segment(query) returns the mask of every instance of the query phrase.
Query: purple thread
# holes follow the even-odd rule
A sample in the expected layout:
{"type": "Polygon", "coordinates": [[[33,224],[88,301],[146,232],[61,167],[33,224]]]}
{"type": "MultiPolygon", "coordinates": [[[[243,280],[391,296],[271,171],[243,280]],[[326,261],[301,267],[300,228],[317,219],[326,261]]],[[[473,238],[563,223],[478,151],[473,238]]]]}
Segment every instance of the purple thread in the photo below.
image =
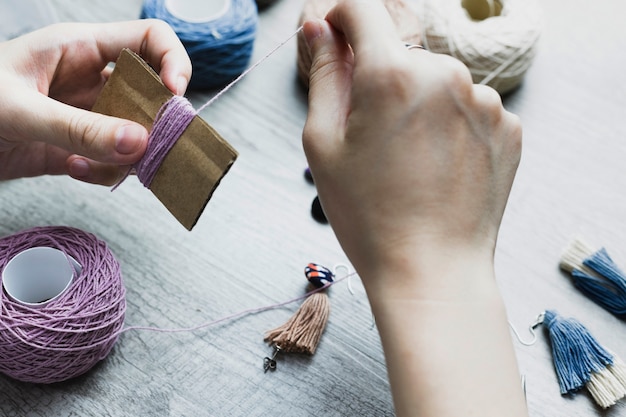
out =
{"type": "Polygon", "coordinates": [[[249,315],[263,312],[282,307],[287,305],[304,299],[313,294],[324,290],[356,274],[355,271],[329,283],[320,288],[316,288],[298,297],[281,302],[265,306],[243,310],[220,318],[191,327],[181,328],[173,328],[167,329],[155,327],[143,326],[129,326],[119,331],[120,334],[128,331],[135,330],[152,331],[160,333],[170,333],[191,332],[213,326],[226,321],[231,321],[249,315]]]}
{"type": "Polygon", "coordinates": [[[158,169],[168,153],[197,114],[190,102],[185,97],[174,95],[162,106],[157,114],[151,131],[148,140],[148,146],[143,158],[136,164],[135,168],[137,172],[137,176],[145,187],[149,188],[155,176],[158,169]]]}
{"type": "Polygon", "coordinates": [[[9,260],[21,252],[32,247],[43,246],[55,248],[74,258],[82,267],[81,275],[76,276],[69,288],[56,299],[39,308],[33,308],[11,300],[3,290],[0,299],[0,372],[23,382],[48,383],[58,382],[83,374],[108,355],[116,341],[123,323],[126,309],[125,294],[119,264],[105,243],[91,234],[70,227],[42,227],[31,229],[0,239],[0,271],[4,269],[9,260]]]}
{"type": "Polygon", "coordinates": [[[148,145],[144,155],[111,190],[112,192],[121,185],[134,168],[140,181],[146,188],[150,188],[152,182],[159,168],[167,155],[191,122],[197,114],[191,103],[185,97],[174,95],[161,106],[156,116],[148,138],[148,145]]]}
{"type": "MultiPolygon", "coordinates": [[[[61,226],[35,227],[0,239],[0,276],[9,261],[20,252],[34,247],[45,246],[57,249],[76,260],[82,267],[82,271],[59,297],[41,307],[33,308],[11,299],[2,288],[0,295],[0,372],[20,381],[38,383],[51,383],[63,381],[83,374],[109,355],[121,333],[131,330],[142,330],[166,333],[189,332],[205,328],[227,321],[285,306],[342,281],[356,274],[352,273],[293,299],[271,305],[249,309],[192,327],[167,329],[139,326],[123,327],[126,308],[125,292],[119,264],[105,242],[91,234],[74,228],[61,226]]],[[[142,183],[148,188],[164,158],[197,114],[188,100],[180,96],[174,96],[161,107],[155,119],[144,158],[134,166],[142,183]]],[[[284,41],[200,108],[206,108],[257,66],[284,45],[284,41]]],[[[128,175],[113,187],[114,191],[125,179],[128,175]]],[[[301,26],[287,41],[300,31],[301,26]]]]}
{"type": "Polygon", "coordinates": [[[29,229],[0,239],[0,276],[9,260],[24,250],[39,246],[51,247],[62,251],[76,260],[83,268],[81,274],[74,279],[68,289],[56,299],[40,308],[33,308],[11,299],[3,290],[0,296],[0,372],[20,381],[38,383],[53,383],[69,379],[85,373],[108,355],[121,334],[128,331],[141,330],[163,333],[191,332],[250,315],[282,307],[305,298],[316,292],[321,291],[352,276],[354,272],[293,299],[265,306],[248,309],[191,327],[168,329],[144,326],[123,326],[126,308],[125,292],[119,264],[105,243],[89,233],[73,228],[61,226],[49,226],[29,229]]]}
{"type": "Polygon", "coordinates": [[[298,29],[287,38],[276,46],[260,59],[247,69],[231,82],[227,85],[212,98],[199,108],[197,112],[200,112],[212,104],[216,101],[236,84],[252,71],[255,69],[263,62],[285,45],[285,44],[299,33],[303,28],[301,25],[298,29]]]}
{"type": "Polygon", "coordinates": [[[304,27],[300,26],[297,30],[271,50],[258,61],[247,69],[204,104],[196,111],[188,100],[184,97],[175,95],[163,104],[156,116],[148,140],[148,146],[143,158],[128,170],[125,176],[116,184],[112,187],[111,191],[116,190],[126,179],[134,168],[138,177],[144,186],[149,188],[160,166],[168,153],[197,114],[212,104],[236,84],[300,32],[304,27]]]}

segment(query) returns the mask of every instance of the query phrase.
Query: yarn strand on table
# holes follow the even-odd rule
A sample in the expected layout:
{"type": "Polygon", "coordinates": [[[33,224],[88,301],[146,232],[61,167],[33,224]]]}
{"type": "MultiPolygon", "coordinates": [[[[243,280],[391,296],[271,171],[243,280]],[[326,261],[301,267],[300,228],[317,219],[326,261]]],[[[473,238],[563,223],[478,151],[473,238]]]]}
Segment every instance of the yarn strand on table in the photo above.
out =
{"type": "MultiPolygon", "coordinates": [[[[121,334],[130,331],[152,331],[162,333],[192,332],[249,315],[275,309],[303,299],[308,300],[319,295],[327,297],[323,290],[350,277],[354,272],[333,281],[331,275],[313,277],[313,281],[323,286],[295,298],[278,303],[245,310],[193,326],[180,328],[164,328],[145,326],[124,326],[126,309],[125,290],[119,263],[105,243],[89,233],[74,228],[62,226],[48,226],[29,229],[0,239],[0,274],[3,278],[7,264],[18,255],[32,248],[45,247],[59,250],[81,266],[71,283],[59,295],[48,302],[33,307],[10,297],[4,284],[0,300],[0,372],[19,381],[45,384],[59,382],[82,375],[108,356],[121,334]]],[[[328,316],[328,310],[313,308],[312,314],[322,313],[321,319],[312,321],[314,330],[306,340],[314,340],[314,346],[308,351],[314,351],[328,316]]],[[[312,276],[323,267],[316,267],[312,276]]],[[[305,269],[310,272],[312,263],[305,269]]]]}

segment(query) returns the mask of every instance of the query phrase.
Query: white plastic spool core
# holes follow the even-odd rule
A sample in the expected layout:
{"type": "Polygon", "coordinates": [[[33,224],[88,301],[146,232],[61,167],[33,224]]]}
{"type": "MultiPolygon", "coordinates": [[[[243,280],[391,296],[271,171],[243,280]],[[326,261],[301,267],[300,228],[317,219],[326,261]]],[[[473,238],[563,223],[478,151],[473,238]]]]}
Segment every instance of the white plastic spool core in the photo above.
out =
{"type": "Polygon", "coordinates": [[[8,296],[15,301],[30,307],[40,307],[44,306],[64,293],[71,283],[75,274],[80,274],[82,267],[72,258],[60,250],[48,247],[34,247],[23,251],[13,257],[6,265],[2,273],[2,284],[8,296]]]}
{"type": "Polygon", "coordinates": [[[172,15],[181,20],[192,23],[200,23],[214,21],[225,15],[230,7],[231,0],[165,0],[165,7],[172,15]]]}

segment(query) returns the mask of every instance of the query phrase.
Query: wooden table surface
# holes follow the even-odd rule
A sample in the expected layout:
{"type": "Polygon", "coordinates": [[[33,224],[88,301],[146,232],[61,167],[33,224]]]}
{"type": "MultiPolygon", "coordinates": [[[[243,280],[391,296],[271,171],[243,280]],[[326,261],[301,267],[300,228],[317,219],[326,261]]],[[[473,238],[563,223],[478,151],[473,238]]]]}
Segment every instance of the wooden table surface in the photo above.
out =
{"type": "MultiPolygon", "coordinates": [[[[134,177],[114,192],[58,176],[0,182],[0,236],[38,225],[67,225],[89,231],[106,241],[122,265],[128,303],[126,324],[176,328],[196,325],[251,308],[274,304],[305,293],[304,265],[312,261],[331,267],[348,263],[329,226],[316,223],[308,213],[316,190],[302,178],[306,162],[300,142],[306,112],[306,94],[296,80],[296,43],[292,40],[202,114],[241,154],[217,190],[194,230],[188,233],[134,177]]],[[[496,258],[497,276],[512,325],[528,338],[524,330],[544,309],[555,309],[584,323],[601,343],[626,359],[626,324],[581,295],[558,268],[559,255],[570,239],[578,234],[597,247],[606,246],[618,263],[626,265],[626,82],[626,31],[623,27],[626,5],[618,0],[592,4],[578,0],[546,0],[541,3],[546,19],[539,52],[521,88],[505,99],[506,107],[521,116],[524,124],[523,157],[502,226],[496,258]]],[[[175,334],[135,331],[124,333],[109,356],[85,376],[53,385],[32,385],[0,376],[0,416],[392,416],[393,412],[382,350],[362,285],[357,277],[330,288],[332,314],[315,356],[279,355],[277,371],[263,373],[262,362],[272,351],[263,340],[263,332],[288,320],[300,303],[234,319],[196,332],[175,334]]],[[[533,347],[515,343],[521,373],[525,375],[530,416],[626,416],[626,400],[603,413],[584,391],[572,398],[560,396],[546,334],[541,330],[533,347]]],[[[92,22],[126,20],[138,17],[142,0],[104,1],[50,0],[59,20],[92,22]]],[[[253,62],[295,31],[304,0],[280,0],[261,12],[253,62]]],[[[213,93],[189,93],[194,106],[204,103],[213,93]]]]}

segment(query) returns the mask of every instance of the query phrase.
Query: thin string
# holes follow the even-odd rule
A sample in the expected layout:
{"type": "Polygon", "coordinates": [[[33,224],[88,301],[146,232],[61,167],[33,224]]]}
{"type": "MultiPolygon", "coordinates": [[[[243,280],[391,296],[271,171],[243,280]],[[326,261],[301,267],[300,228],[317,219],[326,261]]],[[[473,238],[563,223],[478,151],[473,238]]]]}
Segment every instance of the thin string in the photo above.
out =
{"type": "Polygon", "coordinates": [[[58,298],[35,308],[9,298],[6,291],[0,291],[0,372],[20,381],[38,383],[51,383],[63,381],[83,374],[108,355],[121,334],[130,330],[144,330],[165,333],[191,332],[245,316],[270,310],[301,300],[336,283],[343,281],[356,273],[348,274],[323,287],[286,301],[262,307],[249,309],[191,327],[170,329],[141,326],[124,326],[126,307],[125,291],[119,264],[105,242],[91,234],[78,229],[62,226],[50,226],[30,229],[0,239],[0,271],[4,270],[8,262],[16,255],[28,249],[43,246],[59,250],[82,266],[72,283],[58,298]]]}
{"type": "MultiPolygon", "coordinates": [[[[226,85],[248,67],[254,47],[258,24],[258,12],[254,0],[230,0],[220,16],[210,17],[206,21],[198,22],[189,21],[188,17],[172,13],[170,6],[181,2],[166,0],[143,0],[141,18],[155,18],[167,22],[177,35],[190,57],[193,69],[189,85],[189,89],[217,89],[226,85]]],[[[201,3],[211,3],[215,1],[206,0],[201,3]]]]}
{"type": "Polygon", "coordinates": [[[297,30],[271,50],[264,56],[259,60],[242,73],[235,79],[229,84],[225,87],[206,103],[199,108],[198,107],[197,113],[200,113],[204,109],[212,104],[231,88],[268,58],[281,48],[290,40],[298,34],[303,28],[301,25],[297,30]]]}
{"type": "Polygon", "coordinates": [[[152,182],[159,168],[167,155],[197,114],[220,98],[224,94],[294,37],[303,29],[301,25],[297,30],[271,50],[259,60],[243,72],[235,79],[199,108],[195,110],[187,98],[175,95],[163,104],[156,116],[148,140],[148,146],[143,158],[129,169],[126,174],[110,191],[116,190],[126,179],[134,168],[140,181],[146,188],[150,188],[152,182]]]}
{"type": "Polygon", "coordinates": [[[196,326],[183,328],[174,328],[166,329],[157,327],[143,326],[128,326],[118,331],[116,335],[117,336],[128,331],[140,330],[145,331],[152,331],[160,333],[172,333],[191,332],[213,326],[223,322],[231,321],[248,315],[255,314],[278,308],[304,299],[315,293],[322,291],[333,285],[347,279],[356,274],[356,272],[352,272],[344,276],[331,282],[324,286],[310,291],[298,297],[285,301],[265,306],[248,309],[225,316],[215,320],[200,324],[196,326]]]}

